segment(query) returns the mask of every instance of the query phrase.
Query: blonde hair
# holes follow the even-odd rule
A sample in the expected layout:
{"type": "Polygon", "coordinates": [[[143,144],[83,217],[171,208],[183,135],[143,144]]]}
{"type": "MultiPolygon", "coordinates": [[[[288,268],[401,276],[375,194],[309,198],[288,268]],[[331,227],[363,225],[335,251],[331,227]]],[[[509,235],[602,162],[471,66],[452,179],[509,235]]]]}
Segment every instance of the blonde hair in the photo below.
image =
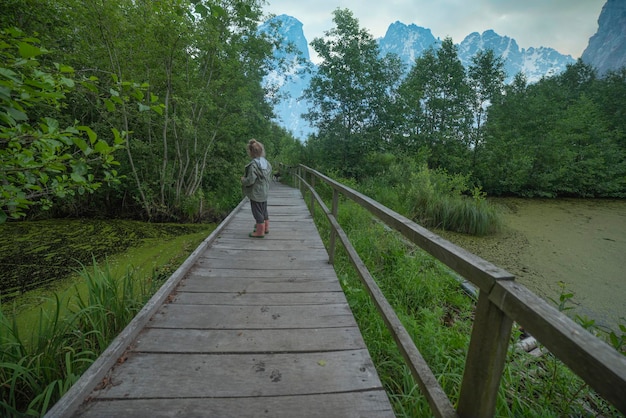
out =
{"type": "Polygon", "coordinates": [[[265,156],[265,152],[263,144],[259,142],[255,139],[250,139],[248,143],[247,148],[248,153],[252,158],[256,158],[260,157],[265,156]]]}

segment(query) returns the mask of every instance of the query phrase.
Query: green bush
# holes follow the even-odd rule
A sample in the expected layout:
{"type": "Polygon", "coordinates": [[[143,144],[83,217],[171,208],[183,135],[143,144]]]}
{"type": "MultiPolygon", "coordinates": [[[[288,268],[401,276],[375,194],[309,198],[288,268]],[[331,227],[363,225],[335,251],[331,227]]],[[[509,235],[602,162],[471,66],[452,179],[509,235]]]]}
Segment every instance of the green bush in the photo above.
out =
{"type": "Polygon", "coordinates": [[[471,188],[469,184],[469,175],[450,174],[443,170],[432,170],[418,161],[406,157],[397,159],[392,165],[385,158],[385,164],[380,166],[381,171],[376,176],[372,176],[362,182],[358,188],[364,193],[427,228],[436,228],[480,236],[497,232],[502,225],[498,209],[486,199],[486,194],[478,187],[471,188]]]}

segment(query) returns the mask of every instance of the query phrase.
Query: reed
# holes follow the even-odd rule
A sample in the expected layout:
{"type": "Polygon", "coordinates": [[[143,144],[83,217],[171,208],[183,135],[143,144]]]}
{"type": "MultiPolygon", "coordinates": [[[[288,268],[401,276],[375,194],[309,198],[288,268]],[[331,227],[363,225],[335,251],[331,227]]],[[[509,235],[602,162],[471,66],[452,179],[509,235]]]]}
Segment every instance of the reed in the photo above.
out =
{"type": "Polygon", "coordinates": [[[71,386],[143,306],[150,296],[159,279],[146,282],[137,278],[130,269],[122,278],[112,275],[106,263],[102,268],[94,262],[92,268],[83,267],[81,275],[87,286],[87,297],[77,290],[74,297],[64,300],[55,295],[51,305],[53,309],[41,309],[38,322],[26,337],[15,321],[11,321],[0,311],[0,416],[7,417],[32,416],[42,416],[71,386]]]}
{"type": "Polygon", "coordinates": [[[468,176],[453,175],[441,170],[432,170],[424,165],[409,164],[401,171],[397,166],[378,176],[369,178],[353,187],[401,214],[428,228],[436,228],[480,236],[491,234],[500,230],[502,223],[498,207],[488,201],[484,192],[478,187],[470,188],[468,176]]]}
{"type": "MultiPolygon", "coordinates": [[[[458,401],[459,394],[471,332],[475,302],[465,292],[452,272],[432,257],[404,240],[393,231],[374,221],[369,213],[351,202],[342,201],[339,210],[338,219],[359,254],[429,365],[453,404],[458,401]]],[[[521,333],[516,329],[513,334],[497,400],[496,417],[621,416],[618,412],[596,394],[579,378],[549,352],[536,357],[515,348],[521,333]]],[[[380,376],[398,417],[431,417],[432,412],[411,375],[390,334],[352,267],[343,248],[339,246],[336,251],[335,268],[347,298],[380,376]]],[[[316,210],[315,221],[323,239],[329,236],[329,225],[321,211],[316,210]]]]}

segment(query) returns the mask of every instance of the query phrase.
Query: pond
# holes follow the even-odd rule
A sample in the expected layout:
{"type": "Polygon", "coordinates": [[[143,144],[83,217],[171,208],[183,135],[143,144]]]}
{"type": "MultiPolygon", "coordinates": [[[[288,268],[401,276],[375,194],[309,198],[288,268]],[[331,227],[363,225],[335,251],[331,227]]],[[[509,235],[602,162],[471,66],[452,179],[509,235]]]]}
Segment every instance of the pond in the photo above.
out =
{"type": "Polygon", "coordinates": [[[457,244],[508,271],[516,276],[516,280],[546,300],[558,300],[562,290],[560,284],[564,284],[566,293],[574,293],[572,301],[576,307],[567,314],[585,316],[595,320],[596,324],[616,329],[618,323],[626,324],[626,200],[574,199],[519,199],[507,198],[492,200],[503,207],[505,225],[502,232],[490,237],[478,238],[438,231],[443,237],[457,244]]]}

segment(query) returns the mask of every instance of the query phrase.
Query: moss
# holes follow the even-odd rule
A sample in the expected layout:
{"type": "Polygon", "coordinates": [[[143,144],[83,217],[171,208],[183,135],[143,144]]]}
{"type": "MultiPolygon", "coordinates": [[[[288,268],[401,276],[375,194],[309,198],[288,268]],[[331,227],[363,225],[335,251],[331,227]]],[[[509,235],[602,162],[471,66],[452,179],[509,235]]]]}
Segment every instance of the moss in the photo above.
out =
{"type": "Polygon", "coordinates": [[[40,287],[53,285],[57,281],[69,276],[83,265],[91,265],[93,259],[100,261],[140,246],[149,240],[156,242],[167,241],[178,236],[206,232],[206,236],[215,226],[206,224],[157,224],[124,220],[50,220],[30,222],[17,222],[0,225],[0,272],[0,301],[5,302],[20,294],[40,287]]]}

